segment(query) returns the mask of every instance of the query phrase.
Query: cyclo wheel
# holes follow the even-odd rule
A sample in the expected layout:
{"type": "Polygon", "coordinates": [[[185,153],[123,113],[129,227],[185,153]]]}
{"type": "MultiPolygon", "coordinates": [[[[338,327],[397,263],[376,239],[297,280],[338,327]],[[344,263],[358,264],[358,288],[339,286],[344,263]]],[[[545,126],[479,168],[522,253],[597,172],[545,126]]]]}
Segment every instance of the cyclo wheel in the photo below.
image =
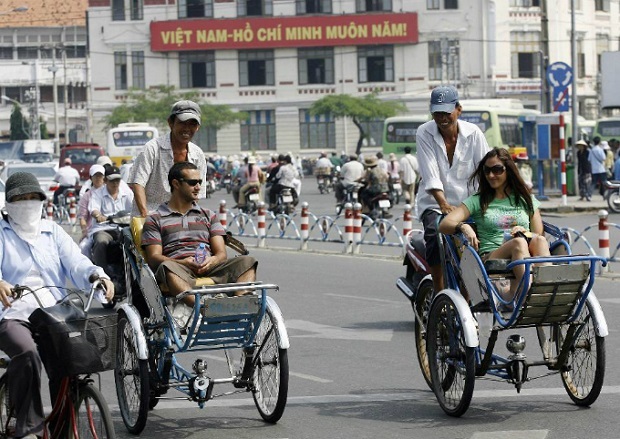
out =
{"type": "Polygon", "coordinates": [[[255,338],[255,352],[253,378],[253,387],[252,391],[255,404],[261,416],[266,422],[275,423],[282,417],[287,401],[289,374],[289,369],[287,349],[279,348],[277,331],[275,325],[274,311],[268,306],[255,338]]]}
{"type": "Polygon", "coordinates": [[[108,406],[100,391],[90,383],[79,386],[79,395],[75,402],[76,422],[76,426],[79,439],[85,439],[89,438],[98,439],[113,439],[116,437],[111,414],[108,406]]]}
{"type": "Polygon", "coordinates": [[[428,322],[428,318],[433,296],[433,286],[432,281],[428,280],[421,283],[419,287],[415,302],[412,302],[412,306],[417,314],[416,315],[414,326],[416,350],[417,357],[421,372],[427,385],[432,389],[432,384],[429,360],[427,349],[427,334],[426,329],[428,322]],[[421,316],[421,321],[416,317],[421,316]]]}
{"type": "MultiPolygon", "coordinates": [[[[566,363],[561,369],[561,377],[564,387],[572,401],[579,406],[589,406],[594,403],[600,394],[603,384],[605,372],[605,359],[606,355],[605,338],[596,335],[595,328],[597,324],[595,315],[592,311],[592,304],[587,300],[576,322],[582,326],[576,331],[566,363]]],[[[556,332],[555,341],[559,353],[566,335],[567,324],[555,328],[556,332]]]]}
{"type": "Polygon", "coordinates": [[[466,412],[470,404],[472,398],[475,380],[475,368],[474,347],[466,347],[461,317],[452,299],[446,295],[440,295],[434,300],[429,314],[427,328],[427,347],[432,384],[432,388],[441,407],[445,413],[451,416],[458,417],[466,412]]]}
{"type": "Polygon", "coordinates": [[[116,364],[114,374],[119,407],[123,421],[128,431],[133,434],[140,434],[146,425],[149,405],[149,381],[147,360],[139,359],[135,344],[135,336],[127,317],[124,313],[120,313],[118,323],[118,334],[116,364]]]}
{"type": "Polygon", "coordinates": [[[0,438],[4,439],[6,438],[13,437],[15,432],[15,425],[16,419],[12,411],[9,400],[8,377],[5,372],[0,378],[0,438]]]}

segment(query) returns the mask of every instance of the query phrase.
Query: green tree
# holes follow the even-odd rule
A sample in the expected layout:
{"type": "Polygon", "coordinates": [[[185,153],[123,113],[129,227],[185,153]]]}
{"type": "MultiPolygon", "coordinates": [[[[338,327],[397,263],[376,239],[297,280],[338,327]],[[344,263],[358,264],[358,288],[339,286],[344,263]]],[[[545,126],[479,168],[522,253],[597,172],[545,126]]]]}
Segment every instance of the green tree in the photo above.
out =
{"type": "Polygon", "coordinates": [[[10,140],[22,140],[29,139],[29,125],[22,112],[20,104],[14,103],[10,118],[10,140]]]}
{"type": "Polygon", "coordinates": [[[167,121],[172,105],[177,101],[186,99],[194,101],[200,105],[202,112],[202,125],[218,129],[230,124],[248,119],[247,113],[236,112],[226,105],[214,105],[200,101],[198,91],[180,93],[172,86],[161,85],[147,90],[141,90],[133,89],[129,91],[127,102],[115,108],[104,120],[108,129],[116,126],[121,123],[130,122],[146,122],[163,129],[168,127],[167,121]]]}
{"type": "Polygon", "coordinates": [[[330,95],[324,97],[314,103],[309,110],[312,115],[330,115],[335,119],[350,117],[359,131],[359,136],[356,149],[356,154],[360,154],[364,139],[368,136],[364,129],[362,123],[371,121],[377,119],[384,119],[407,111],[406,107],[403,103],[396,101],[383,101],[378,98],[378,93],[375,92],[362,97],[355,97],[346,94],[330,95]]]}

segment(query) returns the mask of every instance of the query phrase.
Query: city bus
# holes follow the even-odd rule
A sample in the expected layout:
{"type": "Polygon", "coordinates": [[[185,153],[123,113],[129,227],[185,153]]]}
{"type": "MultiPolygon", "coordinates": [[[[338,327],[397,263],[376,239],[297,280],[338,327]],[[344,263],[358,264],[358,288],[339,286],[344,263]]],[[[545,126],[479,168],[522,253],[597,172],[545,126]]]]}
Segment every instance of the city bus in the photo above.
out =
{"type": "Polygon", "coordinates": [[[612,139],[620,140],[620,117],[609,117],[597,120],[595,128],[593,134],[592,133],[593,138],[598,136],[602,140],[608,141],[612,139]]]}
{"type": "Polygon", "coordinates": [[[106,153],[112,160],[116,166],[121,166],[122,160],[131,161],[142,151],[145,144],[158,136],[158,129],[146,123],[123,123],[109,130],[107,136],[106,153]]]}
{"type": "Polygon", "coordinates": [[[390,153],[394,153],[398,155],[404,155],[404,148],[409,145],[415,155],[416,150],[416,132],[419,126],[431,119],[430,114],[420,115],[396,116],[387,118],[384,123],[383,138],[383,153],[386,158],[390,153]]]}

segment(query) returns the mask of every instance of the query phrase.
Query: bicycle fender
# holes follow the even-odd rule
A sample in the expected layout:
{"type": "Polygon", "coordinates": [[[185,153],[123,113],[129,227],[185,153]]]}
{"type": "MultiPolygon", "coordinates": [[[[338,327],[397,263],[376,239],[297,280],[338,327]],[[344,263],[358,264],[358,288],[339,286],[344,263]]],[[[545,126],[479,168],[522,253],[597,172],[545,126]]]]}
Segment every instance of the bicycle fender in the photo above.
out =
{"type": "Polygon", "coordinates": [[[134,333],[135,346],[138,357],[141,360],[148,360],[148,351],[146,339],[141,323],[141,318],[135,307],[127,303],[125,303],[119,306],[119,311],[123,311],[126,316],[131,327],[134,333]]]}
{"type": "Polygon", "coordinates": [[[273,316],[276,321],[274,322],[276,329],[278,333],[278,341],[280,349],[287,349],[290,347],[290,343],[283,316],[281,311],[274,299],[267,295],[267,307],[273,311],[273,316]]]}
{"type": "Polygon", "coordinates": [[[472,314],[469,306],[467,302],[459,292],[451,289],[445,289],[440,292],[438,296],[442,294],[449,296],[457,309],[463,326],[463,330],[465,339],[465,343],[467,347],[478,347],[479,345],[478,331],[476,326],[476,322],[472,314]]]}
{"type": "Polygon", "coordinates": [[[590,291],[586,299],[592,307],[593,318],[595,329],[596,335],[601,337],[605,337],[609,334],[607,323],[603,313],[602,308],[600,304],[593,291],[590,291]]]}

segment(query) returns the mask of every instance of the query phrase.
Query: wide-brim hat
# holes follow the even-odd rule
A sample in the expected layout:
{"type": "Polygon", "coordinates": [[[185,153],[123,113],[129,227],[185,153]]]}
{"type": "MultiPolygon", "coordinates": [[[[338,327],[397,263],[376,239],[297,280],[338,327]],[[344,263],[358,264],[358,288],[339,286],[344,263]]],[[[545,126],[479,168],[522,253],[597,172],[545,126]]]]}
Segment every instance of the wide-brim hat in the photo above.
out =
{"type": "Polygon", "coordinates": [[[256,164],[257,162],[257,160],[255,156],[249,156],[248,159],[248,164],[256,164]]]}
{"type": "Polygon", "coordinates": [[[586,146],[587,148],[588,144],[585,140],[583,140],[581,139],[576,142],[577,147],[578,146],[586,146]]]}
{"type": "Polygon", "coordinates": [[[389,156],[389,160],[392,161],[396,160],[396,154],[394,153],[390,153],[389,156]]]}
{"type": "Polygon", "coordinates": [[[372,156],[368,157],[365,157],[364,160],[364,165],[367,167],[373,167],[377,165],[378,164],[378,160],[376,156],[372,156]]]}
{"type": "Polygon", "coordinates": [[[42,201],[47,199],[46,194],[41,187],[38,180],[33,174],[26,172],[16,172],[7,179],[5,186],[6,201],[11,203],[11,199],[16,196],[32,193],[36,193],[40,195],[41,202],[42,201]]]}

